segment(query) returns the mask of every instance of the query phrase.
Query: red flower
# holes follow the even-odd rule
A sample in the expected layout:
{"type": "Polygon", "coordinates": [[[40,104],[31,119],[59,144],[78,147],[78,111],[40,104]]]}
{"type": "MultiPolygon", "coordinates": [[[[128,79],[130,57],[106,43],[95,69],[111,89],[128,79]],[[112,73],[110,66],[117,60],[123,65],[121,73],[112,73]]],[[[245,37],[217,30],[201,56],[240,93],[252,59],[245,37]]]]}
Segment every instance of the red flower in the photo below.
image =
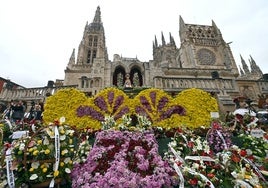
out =
{"type": "Polygon", "coordinates": [[[237,163],[240,162],[241,159],[240,159],[239,155],[235,154],[232,154],[231,159],[235,162],[237,163]]]}
{"type": "Polygon", "coordinates": [[[207,177],[211,179],[216,175],[212,173],[208,173],[207,176],[207,177]]]}
{"type": "Polygon", "coordinates": [[[54,124],[55,126],[59,126],[60,124],[59,120],[54,120],[54,124]]]}
{"type": "Polygon", "coordinates": [[[194,144],[194,142],[190,141],[187,143],[187,145],[189,148],[193,148],[194,144]]]}
{"type": "Polygon", "coordinates": [[[245,150],[241,150],[240,152],[240,156],[245,157],[247,155],[247,151],[245,150]]]}
{"type": "Polygon", "coordinates": [[[189,184],[194,185],[192,186],[197,185],[198,181],[198,179],[196,178],[191,179],[189,180],[189,184]]]}
{"type": "Polygon", "coordinates": [[[217,122],[213,122],[212,124],[212,128],[215,129],[220,129],[221,127],[221,125],[217,122]]]}

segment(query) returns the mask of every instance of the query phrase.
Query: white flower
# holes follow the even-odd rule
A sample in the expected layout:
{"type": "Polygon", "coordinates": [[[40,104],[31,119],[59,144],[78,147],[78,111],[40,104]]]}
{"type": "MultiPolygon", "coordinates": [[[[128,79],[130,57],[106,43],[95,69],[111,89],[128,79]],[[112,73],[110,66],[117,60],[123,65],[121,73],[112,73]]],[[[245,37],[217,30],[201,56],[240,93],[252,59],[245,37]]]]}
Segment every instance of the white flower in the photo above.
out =
{"type": "Polygon", "coordinates": [[[33,174],[32,176],[31,174],[30,180],[34,180],[38,178],[38,175],[37,174],[33,174]]]}
{"type": "Polygon", "coordinates": [[[24,150],[25,146],[24,142],[23,144],[22,142],[19,147],[19,150],[22,151],[24,150]]]}
{"type": "Polygon", "coordinates": [[[72,173],[70,172],[72,171],[68,168],[65,168],[65,172],[68,174],[72,173]]]}
{"type": "Polygon", "coordinates": [[[37,169],[38,169],[38,168],[40,164],[38,160],[37,162],[33,162],[31,165],[32,168],[37,169]]]}
{"type": "Polygon", "coordinates": [[[43,141],[44,146],[45,145],[49,145],[49,140],[45,135],[45,137],[43,141]]]}
{"type": "Polygon", "coordinates": [[[60,140],[65,140],[66,139],[66,135],[61,135],[60,138],[60,140]]]}
{"type": "Polygon", "coordinates": [[[66,164],[70,162],[71,161],[70,157],[68,157],[64,159],[64,163],[66,164]]]}
{"type": "Polygon", "coordinates": [[[193,168],[198,169],[199,169],[199,166],[201,166],[197,163],[193,163],[193,168]]]}

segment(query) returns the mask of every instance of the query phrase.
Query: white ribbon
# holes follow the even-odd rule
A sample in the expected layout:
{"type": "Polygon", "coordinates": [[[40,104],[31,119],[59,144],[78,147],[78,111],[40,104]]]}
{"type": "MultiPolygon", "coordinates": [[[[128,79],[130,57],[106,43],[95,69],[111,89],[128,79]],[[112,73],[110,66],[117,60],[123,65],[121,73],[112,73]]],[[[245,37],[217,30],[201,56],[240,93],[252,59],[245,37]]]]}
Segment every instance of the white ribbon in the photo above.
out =
{"type": "Polygon", "coordinates": [[[9,188],[15,188],[14,176],[13,171],[14,170],[11,170],[12,163],[11,152],[11,148],[8,148],[6,152],[6,164],[7,176],[9,188]]]}
{"type": "Polygon", "coordinates": [[[250,160],[246,158],[243,158],[243,160],[247,162],[250,166],[252,166],[260,178],[265,182],[268,182],[266,180],[257,166],[250,160]]]}
{"type": "MultiPolygon", "coordinates": [[[[58,169],[60,160],[60,141],[58,127],[56,126],[54,126],[55,138],[55,160],[54,171],[55,173],[58,169]]],[[[55,176],[51,181],[49,187],[50,188],[54,188],[55,180],[55,176]]]]}
{"type": "MultiPolygon", "coordinates": [[[[179,188],[184,188],[184,178],[179,167],[176,163],[175,160],[173,166],[175,170],[179,177],[180,181],[180,183],[179,188]]],[[[168,145],[171,151],[176,158],[177,159],[181,162],[184,163],[184,161],[178,154],[173,147],[169,144],[170,145],[168,145]]]]}
{"type": "Polygon", "coordinates": [[[186,155],[185,160],[189,159],[191,160],[195,160],[202,161],[200,160],[205,161],[210,161],[214,162],[215,160],[212,158],[208,156],[187,156],[186,155]]]}
{"type": "Polygon", "coordinates": [[[228,148],[228,147],[222,134],[220,134],[222,133],[217,130],[216,131],[217,133],[223,142],[224,148],[226,151],[228,148]]]}
{"type": "Polygon", "coordinates": [[[185,162],[181,156],[177,153],[173,147],[169,144],[170,145],[168,145],[170,149],[173,154],[180,162],[185,163],[185,162]]]}
{"type": "Polygon", "coordinates": [[[180,183],[179,188],[184,188],[184,178],[182,174],[180,169],[176,163],[174,162],[173,166],[175,170],[179,177],[180,181],[180,183]]]}

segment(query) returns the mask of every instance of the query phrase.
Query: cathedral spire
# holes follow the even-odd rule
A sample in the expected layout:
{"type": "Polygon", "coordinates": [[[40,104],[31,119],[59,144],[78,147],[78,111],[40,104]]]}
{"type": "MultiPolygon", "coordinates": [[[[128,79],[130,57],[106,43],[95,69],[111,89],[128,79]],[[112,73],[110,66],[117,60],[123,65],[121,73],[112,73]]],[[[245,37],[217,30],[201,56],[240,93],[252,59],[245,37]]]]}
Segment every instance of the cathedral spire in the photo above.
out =
{"type": "Polygon", "coordinates": [[[163,33],[164,32],[161,32],[162,40],[162,46],[166,45],[165,39],[163,33]]]}
{"type": "Polygon", "coordinates": [[[93,22],[94,23],[101,23],[101,15],[100,8],[98,5],[96,12],[95,11],[95,16],[93,22]]]}
{"type": "Polygon", "coordinates": [[[75,49],[73,49],[71,56],[69,60],[69,63],[67,63],[71,65],[75,64],[75,49]]]}
{"type": "Polygon", "coordinates": [[[182,17],[181,16],[180,14],[179,19],[179,29],[180,41],[183,42],[185,41],[187,34],[187,28],[182,17]]]}
{"type": "Polygon", "coordinates": [[[257,65],[255,61],[250,54],[250,59],[249,60],[252,74],[253,73],[254,73],[262,75],[263,74],[261,70],[258,65],[257,65]]]}
{"type": "Polygon", "coordinates": [[[245,62],[245,61],[241,55],[240,55],[242,66],[245,74],[250,74],[250,72],[248,66],[245,62]]]}
{"type": "Polygon", "coordinates": [[[246,75],[245,74],[243,70],[239,64],[239,69],[241,77],[242,76],[246,75]]]}
{"type": "Polygon", "coordinates": [[[171,45],[175,45],[175,42],[173,36],[172,37],[171,32],[169,33],[170,37],[170,43],[171,45]]]}
{"type": "Polygon", "coordinates": [[[154,41],[155,47],[158,47],[158,44],[157,39],[155,34],[155,43],[154,41]]]}

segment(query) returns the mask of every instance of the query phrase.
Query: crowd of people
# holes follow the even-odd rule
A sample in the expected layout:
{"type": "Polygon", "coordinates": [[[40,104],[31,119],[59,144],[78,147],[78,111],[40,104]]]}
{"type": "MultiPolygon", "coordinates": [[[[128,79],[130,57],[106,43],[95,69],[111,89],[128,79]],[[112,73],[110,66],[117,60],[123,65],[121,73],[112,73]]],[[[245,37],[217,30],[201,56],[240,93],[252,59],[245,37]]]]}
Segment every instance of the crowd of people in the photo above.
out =
{"type": "Polygon", "coordinates": [[[32,101],[29,108],[28,107],[27,102],[20,100],[11,100],[3,110],[2,114],[2,118],[4,119],[8,119],[12,122],[18,122],[28,120],[42,120],[43,107],[43,103],[42,102],[38,102],[32,101]]]}

